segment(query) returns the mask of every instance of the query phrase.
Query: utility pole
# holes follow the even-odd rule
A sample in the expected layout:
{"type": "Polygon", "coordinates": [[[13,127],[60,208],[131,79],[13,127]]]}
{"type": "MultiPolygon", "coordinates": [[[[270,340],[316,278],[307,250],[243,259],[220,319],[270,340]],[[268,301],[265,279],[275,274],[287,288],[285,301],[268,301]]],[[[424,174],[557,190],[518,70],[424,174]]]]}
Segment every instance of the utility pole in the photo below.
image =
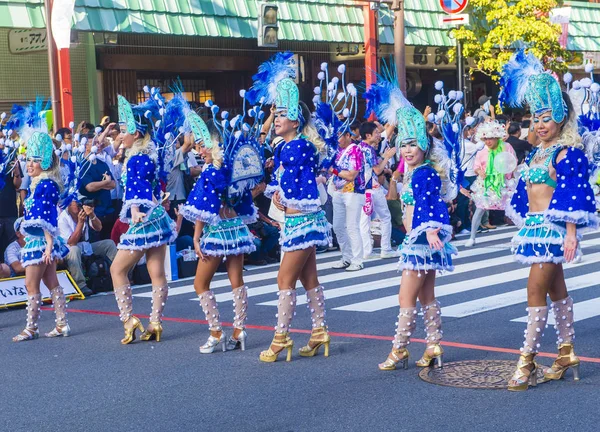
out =
{"type": "Polygon", "coordinates": [[[57,67],[57,57],[55,44],[52,35],[51,22],[52,4],[52,0],[44,0],[45,13],[46,19],[46,24],[48,55],[49,81],[50,87],[50,92],[54,130],[56,131],[58,127],[62,127],[61,108],[59,84],[57,78],[58,74],[57,67]]]}
{"type": "Polygon", "coordinates": [[[457,88],[461,91],[465,92],[465,78],[464,61],[462,53],[462,44],[457,40],[457,83],[458,87],[457,88]]]}
{"type": "Polygon", "coordinates": [[[369,88],[371,84],[375,83],[377,80],[378,64],[377,60],[378,40],[378,30],[377,17],[379,6],[378,2],[372,2],[370,1],[363,5],[364,23],[365,55],[365,75],[366,87],[369,88]]]}
{"type": "Polygon", "coordinates": [[[406,74],[405,51],[405,34],[404,9],[403,0],[393,0],[391,6],[391,10],[394,11],[394,56],[396,69],[398,76],[399,85],[401,90],[406,97],[407,88],[406,85],[406,74]]]}

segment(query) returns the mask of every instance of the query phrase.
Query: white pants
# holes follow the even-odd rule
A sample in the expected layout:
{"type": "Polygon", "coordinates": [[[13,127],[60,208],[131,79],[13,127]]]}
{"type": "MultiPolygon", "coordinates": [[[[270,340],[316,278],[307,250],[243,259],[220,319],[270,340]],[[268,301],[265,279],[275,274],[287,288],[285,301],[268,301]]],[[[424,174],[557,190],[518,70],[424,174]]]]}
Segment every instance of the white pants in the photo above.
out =
{"type": "Polygon", "coordinates": [[[391,233],[392,229],[391,220],[391,214],[388,207],[384,189],[380,187],[371,191],[373,211],[371,216],[366,215],[363,210],[361,213],[360,229],[362,240],[364,256],[366,258],[372,253],[373,247],[373,242],[370,229],[371,227],[371,219],[376,218],[380,220],[381,234],[381,248],[382,252],[387,252],[391,251],[391,233]]]}
{"type": "Polygon", "coordinates": [[[333,226],[342,254],[343,260],[357,265],[362,264],[363,260],[363,247],[360,232],[360,219],[365,199],[364,194],[350,193],[334,192],[332,196],[333,210],[333,226]]]}

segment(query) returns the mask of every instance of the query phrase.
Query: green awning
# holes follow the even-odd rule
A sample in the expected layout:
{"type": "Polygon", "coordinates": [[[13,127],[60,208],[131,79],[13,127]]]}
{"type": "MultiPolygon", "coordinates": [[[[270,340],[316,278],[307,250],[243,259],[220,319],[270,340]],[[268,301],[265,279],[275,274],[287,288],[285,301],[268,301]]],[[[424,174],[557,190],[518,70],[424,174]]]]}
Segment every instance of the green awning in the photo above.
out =
{"type": "MultiPolygon", "coordinates": [[[[255,38],[257,33],[258,0],[76,0],[74,23],[74,28],[83,31],[124,32],[234,38],[255,38]]],[[[315,42],[337,42],[360,43],[364,41],[362,7],[349,6],[350,0],[271,0],[279,6],[280,39],[315,42]]],[[[443,15],[439,7],[438,0],[405,0],[406,45],[419,46],[453,46],[453,40],[449,38],[447,29],[439,28],[439,16],[443,15]]],[[[569,49],[579,51],[600,51],[600,4],[573,2],[568,45],[569,49]]],[[[0,27],[19,28],[39,28],[45,26],[42,0],[0,0],[0,27]]],[[[383,5],[380,10],[380,43],[393,45],[393,13],[383,5]]]]}
{"type": "Polygon", "coordinates": [[[600,51],[600,4],[596,3],[586,3],[572,2],[563,6],[571,6],[571,11],[570,22],[568,28],[568,35],[567,49],[575,51],[600,51]]]}
{"type": "MultiPolygon", "coordinates": [[[[256,38],[257,32],[258,0],[76,0],[74,23],[74,29],[85,31],[125,32],[235,38],[256,38]]],[[[348,6],[348,0],[274,0],[279,7],[280,39],[316,42],[339,42],[360,43],[364,42],[362,7],[348,6]]],[[[445,30],[437,29],[437,0],[408,0],[406,18],[407,45],[452,45],[445,30]]],[[[0,0],[0,27],[21,28],[35,28],[44,27],[43,0],[0,0]]],[[[380,43],[393,45],[393,14],[383,6],[380,13],[380,43]]]]}

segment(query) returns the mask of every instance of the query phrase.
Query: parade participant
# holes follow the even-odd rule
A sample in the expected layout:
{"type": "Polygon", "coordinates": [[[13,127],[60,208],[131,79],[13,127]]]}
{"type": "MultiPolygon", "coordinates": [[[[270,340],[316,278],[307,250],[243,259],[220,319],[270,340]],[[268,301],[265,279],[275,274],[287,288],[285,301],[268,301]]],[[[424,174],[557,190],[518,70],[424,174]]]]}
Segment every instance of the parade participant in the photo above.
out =
{"type": "Polygon", "coordinates": [[[461,92],[454,92],[442,102],[438,117],[444,142],[435,146],[428,135],[423,115],[405,99],[398,85],[395,73],[388,73],[368,89],[364,97],[368,100],[367,113],[374,112],[380,120],[397,125],[398,133],[396,146],[400,149],[406,168],[403,188],[400,193],[404,208],[404,222],[407,234],[400,250],[400,263],[399,268],[402,273],[399,295],[400,310],[392,350],[385,361],[379,365],[379,370],[394,370],[400,364],[407,369],[409,354],[407,347],[416,326],[417,312],[416,301],[420,300],[427,337],[427,347],[421,359],[416,364],[421,367],[429,366],[435,361],[438,367],[442,367],[443,350],[440,344],[442,338],[441,321],[441,308],[434,291],[436,271],[453,271],[452,256],[458,252],[449,242],[453,236],[445,201],[451,201],[456,196],[457,186],[461,181],[459,173],[462,135],[459,122],[463,111],[461,92]],[[448,148],[452,149],[450,153],[446,153],[448,148]]]}
{"type": "Polygon", "coordinates": [[[71,331],[66,318],[66,300],[63,289],[59,283],[56,272],[57,261],[69,254],[63,240],[58,236],[58,213],[57,208],[62,187],[59,158],[56,154],[51,137],[47,133],[48,128],[41,112],[41,101],[26,107],[14,107],[9,129],[17,130],[21,139],[25,142],[27,147],[26,160],[27,172],[31,179],[27,197],[24,202],[25,214],[19,230],[25,235],[25,244],[21,252],[21,263],[25,270],[25,284],[27,291],[27,323],[25,329],[12,340],[18,342],[35,339],[39,337],[38,324],[42,302],[40,290],[41,280],[49,288],[56,316],[55,328],[44,336],[48,337],[69,336],[71,331]]]}
{"type": "Polygon", "coordinates": [[[243,275],[244,254],[254,252],[256,248],[252,236],[246,224],[257,221],[257,210],[253,203],[251,191],[263,178],[262,148],[258,141],[263,115],[258,106],[249,111],[256,120],[253,127],[244,122],[245,118],[239,115],[230,121],[226,112],[222,113],[223,122],[220,128],[216,119],[219,108],[209,101],[214,120],[212,124],[214,128],[212,135],[203,120],[192,110],[186,108],[184,128],[185,139],[201,145],[201,155],[205,163],[201,174],[181,211],[183,216],[195,224],[194,247],[199,258],[194,283],[194,287],[209,325],[210,335],[206,343],[199,348],[201,354],[211,354],[220,343],[223,351],[238,349],[245,350],[247,335],[245,328],[247,313],[247,288],[244,284],[243,275]],[[233,333],[228,340],[223,330],[215,295],[209,287],[215,272],[224,259],[232,289],[234,310],[233,333]]]}
{"type": "Polygon", "coordinates": [[[598,113],[600,112],[600,98],[596,97],[600,89],[600,84],[594,82],[594,68],[592,63],[585,65],[585,70],[590,76],[577,81],[572,82],[573,77],[571,73],[566,73],[563,78],[564,82],[567,84],[568,94],[573,94],[578,103],[572,101],[575,106],[575,111],[579,113],[578,117],[579,131],[582,137],[582,141],[590,164],[590,181],[595,197],[598,211],[600,211],[600,117],[598,113]]]}
{"type": "Polygon", "coordinates": [[[381,249],[380,258],[385,259],[397,257],[398,253],[391,248],[391,214],[388,207],[385,190],[378,180],[378,176],[382,174],[391,158],[395,156],[397,150],[393,147],[385,150],[382,158],[378,152],[381,135],[376,124],[372,122],[364,122],[360,128],[362,140],[360,145],[365,157],[366,172],[366,178],[365,205],[361,214],[360,223],[360,232],[362,239],[363,252],[365,259],[371,255],[373,248],[373,240],[371,234],[371,220],[373,216],[379,218],[381,231],[381,249]]]}
{"type": "Polygon", "coordinates": [[[571,261],[581,254],[580,243],[582,233],[598,226],[593,196],[589,182],[589,165],[578,134],[575,115],[568,95],[562,92],[559,84],[532,54],[527,55],[521,50],[514,55],[504,68],[501,79],[501,102],[512,107],[520,107],[527,103],[532,113],[535,132],[541,143],[526,159],[526,169],[522,172],[517,189],[506,212],[520,229],[513,239],[513,252],[517,261],[531,266],[527,287],[528,319],[524,342],[516,370],[508,384],[508,389],[514,391],[526,390],[531,385],[536,385],[538,365],[534,362],[548,318],[547,296],[551,298],[556,325],[558,356],[553,365],[543,372],[547,379],[561,379],[569,367],[573,369],[575,379],[579,379],[579,359],[575,356],[573,348],[574,333],[573,302],[567,291],[562,264],[571,261]]]}
{"type": "Polygon", "coordinates": [[[363,269],[363,245],[359,230],[361,213],[365,200],[365,156],[359,144],[353,142],[350,126],[356,117],[357,105],[355,100],[357,93],[352,83],[345,84],[345,64],[337,67],[342,79],[334,75],[329,81],[329,71],[327,63],[322,63],[318,77],[321,84],[314,89],[313,103],[315,103],[315,123],[320,136],[325,141],[328,154],[323,165],[332,174],[328,181],[328,192],[332,199],[332,217],[333,227],[342,255],[341,260],[333,264],[332,268],[354,271],[363,269]],[[342,95],[339,99],[338,94],[342,95]]]}
{"type": "Polygon", "coordinates": [[[299,101],[299,90],[294,81],[296,68],[292,52],[277,54],[259,68],[259,72],[253,78],[254,84],[247,99],[253,102],[262,99],[265,104],[275,103],[276,109],[274,125],[276,134],[284,139],[281,150],[275,152],[275,163],[276,177],[267,188],[265,194],[272,197],[276,206],[285,212],[285,220],[280,240],[281,249],[284,254],[278,275],[279,298],[277,320],[274,338],[269,348],[260,354],[260,361],[275,362],[282,350],[287,350],[287,361],[291,360],[293,345],[289,330],[296,306],[296,284],[299,279],[305,288],[313,323],[311,336],[308,344],[300,349],[300,356],[314,356],[320,347],[324,345],[326,357],[329,352],[330,337],[327,331],[323,288],[317,279],[316,247],[331,245],[331,227],[320,207],[321,203],[316,178],[325,145],[313,125],[308,108],[299,101]]]}
{"type": "Polygon", "coordinates": [[[168,294],[168,288],[164,267],[166,245],[175,240],[175,223],[171,220],[161,204],[161,192],[159,179],[169,170],[164,167],[165,162],[173,159],[171,153],[174,147],[172,134],[164,130],[169,128],[175,131],[179,128],[176,120],[166,120],[178,112],[175,105],[166,106],[158,90],[153,88],[150,92],[148,101],[133,108],[124,97],[118,95],[119,122],[122,142],[127,154],[121,179],[124,186],[123,206],[119,219],[129,224],[129,229],[121,236],[117,254],[111,266],[111,272],[115,295],[124,327],[124,337],[120,342],[127,345],[136,339],[136,330],[143,332],[140,339],[160,341],[162,333],[162,316],[168,294]],[[145,331],[139,319],[133,315],[132,296],[128,273],[144,255],[152,284],[152,305],[149,324],[145,331]],[[154,126],[158,121],[159,127],[154,126]]]}
{"type": "Polygon", "coordinates": [[[485,147],[476,154],[473,168],[478,177],[471,187],[472,192],[471,196],[476,207],[471,223],[470,237],[464,246],[471,247],[476,243],[475,238],[485,212],[491,210],[504,210],[515,188],[515,182],[513,178],[513,173],[517,165],[516,155],[511,145],[502,140],[506,135],[505,126],[495,121],[489,121],[480,125],[477,130],[477,140],[485,143],[485,147]]]}

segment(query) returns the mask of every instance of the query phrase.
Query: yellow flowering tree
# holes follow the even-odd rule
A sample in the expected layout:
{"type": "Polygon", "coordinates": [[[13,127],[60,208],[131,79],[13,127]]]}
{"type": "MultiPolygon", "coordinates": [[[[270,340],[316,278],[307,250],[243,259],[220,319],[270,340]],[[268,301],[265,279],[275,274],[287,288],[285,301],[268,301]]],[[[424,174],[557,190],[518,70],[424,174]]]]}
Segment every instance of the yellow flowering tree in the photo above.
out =
{"type": "MultiPolygon", "coordinates": [[[[497,72],[501,71],[502,67],[510,58],[515,49],[525,47],[544,62],[546,67],[557,72],[566,72],[566,65],[564,61],[568,59],[568,52],[560,46],[559,39],[561,32],[561,25],[550,23],[549,12],[560,4],[555,0],[518,0],[514,1],[498,0],[470,0],[469,10],[471,25],[451,30],[451,35],[462,43],[463,56],[475,59],[476,67],[473,71],[478,71],[491,76],[495,80],[499,79],[497,72]]],[[[456,53],[455,48],[449,53],[454,60],[456,53]]]]}

